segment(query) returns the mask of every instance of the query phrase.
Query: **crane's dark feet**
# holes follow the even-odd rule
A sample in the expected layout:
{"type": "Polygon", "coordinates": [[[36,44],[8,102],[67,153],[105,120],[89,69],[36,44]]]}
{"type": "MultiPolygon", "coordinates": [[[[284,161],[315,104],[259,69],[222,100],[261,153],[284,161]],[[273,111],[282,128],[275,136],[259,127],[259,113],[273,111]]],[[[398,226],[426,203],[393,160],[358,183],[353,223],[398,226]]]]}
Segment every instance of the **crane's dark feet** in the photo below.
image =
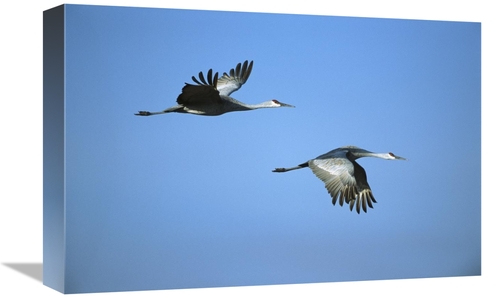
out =
{"type": "Polygon", "coordinates": [[[272,170],[272,172],[285,172],[285,168],[274,168],[276,169],[272,170]]]}
{"type": "Polygon", "coordinates": [[[137,113],[135,113],[135,115],[142,116],[147,116],[151,115],[151,112],[147,111],[140,111],[137,113]]]}

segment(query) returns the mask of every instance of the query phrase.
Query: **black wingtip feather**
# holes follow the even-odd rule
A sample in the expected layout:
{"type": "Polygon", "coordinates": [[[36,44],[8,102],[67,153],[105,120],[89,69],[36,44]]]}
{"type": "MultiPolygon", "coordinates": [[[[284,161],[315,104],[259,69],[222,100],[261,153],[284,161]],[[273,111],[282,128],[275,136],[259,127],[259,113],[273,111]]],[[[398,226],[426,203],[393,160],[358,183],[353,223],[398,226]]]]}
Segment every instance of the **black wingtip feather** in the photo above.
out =
{"type": "Polygon", "coordinates": [[[208,84],[211,85],[212,85],[212,69],[209,69],[208,74],[207,72],[207,76],[208,84]]]}
{"type": "Polygon", "coordinates": [[[241,63],[238,63],[235,70],[236,77],[240,77],[241,73],[241,63]]]}
{"type": "MultiPolygon", "coordinates": [[[[204,75],[203,77],[203,72],[200,71],[199,74],[199,79],[200,79],[202,83],[206,85],[207,83],[205,80],[204,75]]],[[[211,69],[210,68],[209,73],[211,73],[211,69]]]]}
{"type": "MultiPolygon", "coordinates": [[[[198,77],[200,78],[198,79],[194,76],[192,76],[192,79],[196,84],[201,85],[207,85],[212,86],[216,88],[217,86],[218,74],[216,71],[215,75],[212,75],[213,71],[212,69],[209,69],[207,73],[207,78],[204,77],[203,72],[199,72],[198,77]],[[208,84],[207,82],[208,80],[208,84]]],[[[189,85],[187,82],[186,85],[189,85]]]]}

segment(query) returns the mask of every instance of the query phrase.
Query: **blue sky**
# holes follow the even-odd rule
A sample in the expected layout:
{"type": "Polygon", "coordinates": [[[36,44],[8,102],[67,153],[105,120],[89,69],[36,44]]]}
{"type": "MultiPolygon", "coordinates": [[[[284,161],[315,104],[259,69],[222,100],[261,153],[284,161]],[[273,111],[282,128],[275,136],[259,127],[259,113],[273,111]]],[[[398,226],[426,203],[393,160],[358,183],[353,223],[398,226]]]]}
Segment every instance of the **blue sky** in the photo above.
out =
{"type": "Polygon", "coordinates": [[[70,6],[67,11],[67,114],[68,286],[76,291],[198,287],[472,275],[480,274],[480,23],[417,21],[240,13],[70,6]],[[139,110],[159,110],[173,105],[183,85],[193,75],[211,68],[222,73],[247,59],[254,60],[254,70],[247,83],[233,97],[252,104],[273,98],[295,105],[296,109],[278,109],[236,113],[213,117],[172,114],[144,118],[132,115],[139,110]],[[283,174],[271,173],[272,168],[293,166],[337,147],[350,144],[381,152],[391,151],[409,159],[405,161],[361,160],[378,203],[366,214],[355,214],[345,207],[333,206],[324,186],[309,169],[283,174]],[[214,30],[199,30],[202,23],[214,30]]]}
{"type": "Polygon", "coordinates": [[[481,273],[481,187],[481,67],[481,27],[479,23],[193,11],[157,9],[68,6],[67,14],[66,132],[68,232],[67,269],[69,290],[84,291],[199,287],[477,275],[481,273]],[[139,117],[132,115],[139,110],[160,110],[173,105],[184,83],[200,71],[226,72],[244,60],[254,60],[254,69],[247,83],[233,97],[251,104],[274,98],[297,107],[293,109],[270,109],[208,117],[179,114],[139,117]],[[360,160],[378,203],[365,214],[351,213],[347,207],[334,206],[321,181],[308,169],[281,174],[271,173],[272,168],[294,166],[342,145],[355,145],[375,152],[394,152],[408,161],[360,160]]]}
{"type": "MultiPolygon", "coordinates": [[[[245,11],[261,11],[413,19],[464,21],[481,22],[482,90],[481,131],[482,179],[482,275],[475,277],[409,279],[371,282],[338,282],[277,286],[214,288],[206,289],[105,293],[101,295],[121,297],[125,296],[156,297],[168,295],[174,297],[188,297],[214,294],[220,297],[294,295],[324,297],[344,294],[356,297],[379,292],[388,297],[452,295],[456,294],[474,296],[495,292],[494,286],[498,280],[497,244],[496,237],[497,217],[495,213],[498,203],[492,191],[495,187],[494,173],[498,162],[492,137],[496,124],[497,79],[496,73],[499,66],[498,19],[491,1],[406,1],[402,3],[393,0],[369,1],[364,0],[323,2],[319,1],[296,2],[283,6],[271,1],[231,1],[219,0],[204,2],[198,0],[170,1],[158,1],[110,0],[88,1],[82,0],[78,3],[117,5],[214,9],[245,11]]],[[[30,2],[4,2],[0,20],[4,26],[0,26],[6,44],[1,51],[3,82],[0,92],[4,114],[0,118],[3,144],[0,148],[2,163],[0,170],[2,174],[0,209],[4,211],[0,217],[2,238],[0,276],[3,281],[0,291],[10,297],[41,296],[55,297],[61,295],[41,283],[42,253],[42,89],[42,11],[60,4],[56,1],[32,1],[30,2]],[[10,264],[21,264],[19,272],[10,264]]],[[[368,170],[369,178],[379,201],[377,208],[382,204],[371,169],[366,163],[372,161],[366,159],[359,162],[368,170]]],[[[234,95],[249,102],[259,102],[262,97],[251,99],[240,93],[249,91],[251,83],[234,95]]],[[[382,160],[372,160],[376,165],[396,163],[382,160]]],[[[186,79],[203,68],[195,66],[186,79]]],[[[209,65],[218,70],[227,70],[227,66],[209,65]]],[[[201,24],[197,29],[206,31],[208,24],[201,24]]],[[[398,154],[409,157],[394,148],[387,148],[398,154]]],[[[288,166],[288,159],[278,166],[288,166]]],[[[319,152],[303,154],[316,156],[319,152]]],[[[373,148],[364,144],[367,149],[385,149],[373,148]]],[[[253,74],[249,82],[256,78],[253,74]]],[[[228,64],[233,66],[237,61],[228,64]]]]}

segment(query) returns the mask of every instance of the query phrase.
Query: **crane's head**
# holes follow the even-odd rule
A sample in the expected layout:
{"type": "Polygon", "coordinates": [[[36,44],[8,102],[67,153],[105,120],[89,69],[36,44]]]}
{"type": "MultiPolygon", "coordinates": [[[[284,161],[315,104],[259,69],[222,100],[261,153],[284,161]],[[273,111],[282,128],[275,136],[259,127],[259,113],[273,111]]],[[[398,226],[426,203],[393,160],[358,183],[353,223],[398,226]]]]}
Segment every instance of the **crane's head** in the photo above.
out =
{"type": "Polygon", "coordinates": [[[295,106],[289,104],[283,103],[275,99],[272,100],[268,102],[272,107],[292,107],[294,108],[295,106]]]}
{"type": "Polygon", "coordinates": [[[388,160],[405,160],[407,159],[396,155],[391,152],[385,153],[377,153],[373,152],[353,146],[345,146],[338,149],[343,149],[348,151],[351,155],[353,159],[355,159],[363,157],[373,157],[380,158],[388,160]]]}
{"type": "Polygon", "coordinates": [[[407,159],[399,156],[397,156],[391,152],[390,152],[388,153],[387,154],[387,159],[394,159],[401,160],[405,160],[407,159]]]}

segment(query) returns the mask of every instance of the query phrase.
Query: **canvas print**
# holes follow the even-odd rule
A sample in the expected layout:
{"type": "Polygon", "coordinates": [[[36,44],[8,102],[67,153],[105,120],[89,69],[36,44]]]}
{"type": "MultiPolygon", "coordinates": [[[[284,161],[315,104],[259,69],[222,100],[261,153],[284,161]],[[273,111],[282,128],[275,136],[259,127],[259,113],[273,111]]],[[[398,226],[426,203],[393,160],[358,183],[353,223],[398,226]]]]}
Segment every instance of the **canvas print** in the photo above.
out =
{"type": "Polygon", "coordinates": [[[44,12],[44,284],[64,293],[82,293],[379,280],[481,275],[481,23],[214,11],[80,5],[62,5],[44,12]]]}

